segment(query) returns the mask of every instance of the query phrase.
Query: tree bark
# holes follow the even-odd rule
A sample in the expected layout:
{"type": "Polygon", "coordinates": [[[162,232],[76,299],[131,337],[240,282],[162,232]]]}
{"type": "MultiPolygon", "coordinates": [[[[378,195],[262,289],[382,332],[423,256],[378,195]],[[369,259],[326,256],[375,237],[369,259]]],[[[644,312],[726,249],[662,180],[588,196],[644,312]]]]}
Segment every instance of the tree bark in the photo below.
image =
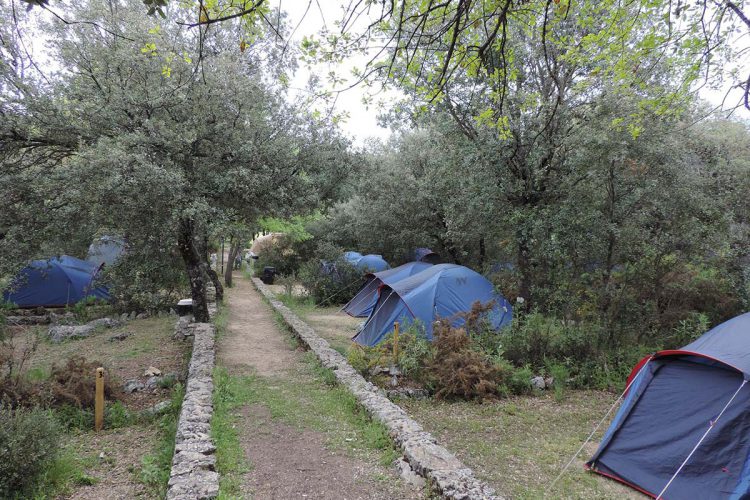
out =
{"type": "Polygon", "coordinates": [[[201,265],[201,257],[195,246],[193,236],[193,222],[186,219],[181,219],[178,234],[178,248],[185,264],[190,282],[192,300],[193,304],[193,314],[196,322],[210,322],[207,304],[205,286],[204,275],[201,265]]]}
{"type": "Polygon", "coordinates": [[[223,301],[224,293],[223,286],[215,270],[211,268],[208,250],[208,239],[205,235],[201,237],[198,237],[194,240],[197,252],[201,257],[201,268],[206,278],[211,281],[216,291],[216,300],[219,302],[223,301]]]}
{"type": "Polygon", "coordinates": [[[228,287],[232,287],[232,275],[234,268],[234,261],[236,257],[240,251],[241,242],[240,238],[232,237],[230,244],[230,250],[228,258],[228,262],[225,271],[225,283],[228,287]]]}

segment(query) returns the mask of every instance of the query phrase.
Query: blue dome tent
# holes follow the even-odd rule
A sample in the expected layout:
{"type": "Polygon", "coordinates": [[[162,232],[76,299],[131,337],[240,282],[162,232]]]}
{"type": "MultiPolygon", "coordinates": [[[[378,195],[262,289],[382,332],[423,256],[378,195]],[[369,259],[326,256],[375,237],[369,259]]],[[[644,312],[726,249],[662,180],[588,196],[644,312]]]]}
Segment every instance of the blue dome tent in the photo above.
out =
{"type": "Polygon", "coordinates": [[[344,259],[353,265],[355,265],[358,260],[364,256],[360,253],[355,251],[348,251],[343,254],[344,259]]]}
{"type": "Polygon", "coordinates": [[[109,236],[103,236],[95,241],[89,246],[86,260],[97,266],[104,264],[110,266],[116,262],[125,251],[125,242],[123,239],[109,236]]]}
{"type": "Polygon", "coordinates": [[[586,465],[588,469],[626,484],[652,497],[713,499],[718,498],[737,499],[750,498],[750,386],[747,382],[750,377],[750,313],[746,313],[719,325],[682,349],[661,351],[642,360],[633,369],[624,401],[595,453],[586,465]]]}
{"type": "Polygon", "coordinates": [[[418,273],[428,268],[431,264],[420,262],[410,262],[394,268],[374,273],[369,273],[366,275],[367,281],[354,298],[341,309],[352,317],[366,317],[370,315],[377,300],[379,287],[384,284],[389,285],[418,273]]]}
{"type": "Polygon", "coordinates": [[[441,260],[439,254],[433,251],[429,248],[416,248],[414,251],[414,261],[425,262],[432,264],[439,264],[441,260]]]}
{"type": "Polygon", "coordinates": [[[353,340],[362,345],[373,346],[379,343],[393,327],[394,322],[408,323],[417,319],[424,324],[427,338],[432,340],[432,323],[441,318],[451,318],[455,327],[464,324],[463,318],[455,318],[456,314],[470,311],[473,304],[478,301],[484,304],[494,300],[494,307],[488,314],[488,318],[493,328],[498,329],[510,323],[512,316],[512,308],[505,298],[495,292],[493,285],[479,274],[469,268],[452,264],[439,264],[430,267],[417,274],[394,283],[380,287],[379,296],[372,313],[363,327],[353,340]]]}
{"type": "Polygon", "coordinates": [[[22,308],[35,307],[59,307],[72,305],[88,297],[94,297],[104,300],[110,300],[110,296],[106,287],[96,286],[94,281],[100,267],[89,262],[65,255],[45,260],[35,260],[21,270],[11,283],[9,289],[3,292],[3,300],[22,308]]]}
{"type": "Polygon", "coordinates": [[[364,272],[378,272],[390,269],[389,264],[379,255],[369,254],[363,256],[353,263],[356,268],[364,272]]]}

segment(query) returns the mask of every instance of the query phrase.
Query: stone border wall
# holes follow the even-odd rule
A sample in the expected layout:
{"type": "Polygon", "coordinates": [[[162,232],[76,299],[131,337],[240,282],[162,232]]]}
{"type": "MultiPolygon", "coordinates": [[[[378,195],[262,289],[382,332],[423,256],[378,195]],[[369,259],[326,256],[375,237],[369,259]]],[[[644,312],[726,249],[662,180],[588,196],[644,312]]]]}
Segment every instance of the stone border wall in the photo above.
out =
{"type": "Polygon", "coordinates": [[[270,303],[296,335],[315,353],[322,365],[332,370],[338,381],[352,393],[371,416],[384,424],[387,428],[391,437],[403,452],[405,458],[414,471],[428,480],[433,488],[445,498],[454,499],[501,499],[490,486],[474,477],[472,470],[460,462],[457,457],[442,446],[401,408],[388,399],[381,390],[369,382],[350,366],[344,356],[330,347],[327,341],[319,337],[311,327],[304,322],[275,297],[274,293],[257,278],[252,278],[254,285],[270,303]]]}
{"type": "MultiPolygon", "coordinates": [[[[176,431],[175,448],[166,498],[170,500],[199,500],[216,498],[219,492],[219,475],[216,471],[215,447],[210,436],[210,427],[213,410],[212,394],[213,390],[212,376],[215,363],[215,326],[210,323],[190,323],[190,317],[179,317],[176,324],[175,339],[193,336],[193,346],[184,397],[176,431]]],[[[209,311],[212,316],[216,313],[216,303],[209,305],[209,311]]]]}

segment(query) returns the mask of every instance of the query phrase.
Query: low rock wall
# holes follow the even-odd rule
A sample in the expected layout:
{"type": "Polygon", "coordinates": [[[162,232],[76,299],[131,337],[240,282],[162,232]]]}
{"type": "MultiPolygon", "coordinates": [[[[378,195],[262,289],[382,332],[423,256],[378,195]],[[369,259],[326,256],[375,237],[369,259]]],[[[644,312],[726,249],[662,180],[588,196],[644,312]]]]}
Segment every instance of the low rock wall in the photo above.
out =
{"type": "Polygon", "coordinates": [[[326,340],[319,337],[314,330],[277,299],[272,291],[257,278],[253,278],[254,285],[281,315],[286,323],[301,340],[316,354],[322,365],[332,370],[338,381],[352,393],[371,416],[383,423],[398,446],[402,449],[405,458],[414,471],[427,479],[435,490],[445,498],[454,499],[501,499],[491,487],[475,478],[472,471],[458,460],[455,456],[442,446],[401,408],[386,397],[383,391],[364,379],[357,371],[353,369],[342,355],[330,347],[326,340]]]}
{"type": "MultiPolygon", "coordinates": [[[[216,498],[219,492],[219,475],[216,471],[216,449],[210,437],[210,429],[213,406],[212,396],[213,386],[212,376],[215,363],[215,326],[210,323],[190,323],[190,317],[178,317],[175,329],[175,339],[193,338],[193,346],[183,402],[177,426],[174,454],[166,499],[171,500],[199,500],[216,498]]],[[[209,302],[209,311],[212,316],[216,311],[216,305],[209,302]]]]}

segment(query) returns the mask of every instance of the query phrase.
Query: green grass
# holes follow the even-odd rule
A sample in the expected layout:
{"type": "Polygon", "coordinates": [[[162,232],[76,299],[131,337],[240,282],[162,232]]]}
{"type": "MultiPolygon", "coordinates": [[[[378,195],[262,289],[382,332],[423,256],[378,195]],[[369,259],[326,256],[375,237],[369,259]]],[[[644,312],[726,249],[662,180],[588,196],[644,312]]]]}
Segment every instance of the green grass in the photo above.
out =
{"type": "Polygon", "coordinates": [[[152,453],[143,457],[140,468],[133,471],[136,475],[138,480],[146,486],[151,494],[155,497],[163,498],[166,494],[174,451],[177,425],[181,406],[184,395],[184,388],[180,385],[176,385],[172,393],[171,408],[158,418],[157,424],[159,431],[159,438],[154,447],[152,453]]]}
{"type": "MultiPolygon", "coordinates": [[[[562,402],[555,401],[555,395],[519,397],[483,404],[468,402],[447,403],[430,400],[404,400],[399,403],[445,446],[454,453],[482,479],[490,483],[502,494],[512,498],[533,499],[545,497],[545,490],[576,451],[615,399],[611,393],[591,391],[567,391],[562,402]]],[[[627,498],[632,492],[626,488],[584,471],[582,466],[596,447],[596,443],[590,443],[546,498],[586,498],[609,499],[627,498]]],[[[601,438],[601,431],[595,438],[601,438]]]]}
{"type": "Polygon", "coordinates": [[[399,455],[382,424],[371,419],[352,394],[338,384],[332,371],[321,366],[312,353],[305,353],[304,362],[293,368],[288,378],[274,378],[255,376],[231,376],[222,368],[217,368],[214,374],[214,414],[212,420],[212,436],[217,447],[217,468],[221,475],[221,498],[233,498],[238,495],[242,474],[253,466],[246,459],[240,443],[238,429],[239,419],[236,410],[241,407],[259,404],[267,408],[273,419],[295,428],[317,431],[326,434],[327,446],[348,453],[352,456],[373,457],[384,466],[390,465],[399,455]]]}
{"type": "Polygon", "coordinates": [[[43,473],[38,479],[35,488],[16,498],[40,500],[59,497],[70,494],[74,487],[96,484],[98,479],[85,474],[85,469],[96,462],[96,458],[92,456],[82,456],[71,446],[66,446],[58,457],[46,467],[43,473]]]}

